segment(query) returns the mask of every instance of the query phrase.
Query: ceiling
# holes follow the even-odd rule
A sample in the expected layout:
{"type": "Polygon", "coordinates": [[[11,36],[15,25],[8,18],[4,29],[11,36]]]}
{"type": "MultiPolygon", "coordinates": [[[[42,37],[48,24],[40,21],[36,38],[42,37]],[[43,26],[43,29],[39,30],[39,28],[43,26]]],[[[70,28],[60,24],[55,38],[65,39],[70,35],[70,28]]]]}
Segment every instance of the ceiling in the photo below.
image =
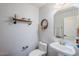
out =
{"type": "Polygon", "coordinates": [[[45,5],[47,3],[30,3],[31,5],[35,5],[34,6],[39,8],[45,5]]]}

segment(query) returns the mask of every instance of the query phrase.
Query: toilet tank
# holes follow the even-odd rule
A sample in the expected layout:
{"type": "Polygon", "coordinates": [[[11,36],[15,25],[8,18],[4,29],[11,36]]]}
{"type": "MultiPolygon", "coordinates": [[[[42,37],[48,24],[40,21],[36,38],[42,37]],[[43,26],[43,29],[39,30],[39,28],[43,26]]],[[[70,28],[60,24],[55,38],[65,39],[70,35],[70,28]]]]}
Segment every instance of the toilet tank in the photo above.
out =
{"type": "Polygon", "coordinates": [[[43,51],[47,52],[47,43],[39,42],[39,49],[43,51]]]}

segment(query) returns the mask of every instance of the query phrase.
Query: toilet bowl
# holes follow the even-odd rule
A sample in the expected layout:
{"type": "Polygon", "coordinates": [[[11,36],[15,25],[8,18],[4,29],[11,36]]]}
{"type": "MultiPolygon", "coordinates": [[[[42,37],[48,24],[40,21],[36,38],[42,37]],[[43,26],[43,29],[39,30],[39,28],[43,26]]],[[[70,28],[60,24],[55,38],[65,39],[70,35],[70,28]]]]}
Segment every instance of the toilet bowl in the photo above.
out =
{"type": "Polygon", "coordinates": [[[29,56],[45,56],[47,53],[47,44],[42,42],[39,42],[38,48],[39,46],[39,48],[34,50],[29,53],[29,56]]]}

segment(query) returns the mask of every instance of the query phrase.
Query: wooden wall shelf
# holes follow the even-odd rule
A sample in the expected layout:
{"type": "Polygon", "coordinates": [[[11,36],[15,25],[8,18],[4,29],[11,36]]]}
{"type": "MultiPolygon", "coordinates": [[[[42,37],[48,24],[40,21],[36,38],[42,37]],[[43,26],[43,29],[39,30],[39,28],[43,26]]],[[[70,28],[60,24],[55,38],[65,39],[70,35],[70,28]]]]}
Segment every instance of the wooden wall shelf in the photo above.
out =
{"type": "Polygon", "coordinates": [[[18,23],[17,22],[17,21],[22,22],[24,22],[28,24],[29,25],[33,24],[31,23],[33,22],[29,19],[25,20],[25,18],[21,18],[21,19],[16,18],[16,14],[15,17],[12,17],[13,21],[14,19],[14,24],[18,23]]]}

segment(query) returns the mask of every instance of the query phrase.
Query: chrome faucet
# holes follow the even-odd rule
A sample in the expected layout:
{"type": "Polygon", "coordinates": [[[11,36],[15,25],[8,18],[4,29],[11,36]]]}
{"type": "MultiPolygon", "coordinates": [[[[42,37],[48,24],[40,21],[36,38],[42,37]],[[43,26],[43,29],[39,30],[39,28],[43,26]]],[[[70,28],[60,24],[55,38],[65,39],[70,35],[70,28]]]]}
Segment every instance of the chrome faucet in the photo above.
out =
{"type": "Polygon", "coordinates": [[[63,40],[61,41],[60,42],[61,45],[65,45],[64,41],[63,40]]]}

